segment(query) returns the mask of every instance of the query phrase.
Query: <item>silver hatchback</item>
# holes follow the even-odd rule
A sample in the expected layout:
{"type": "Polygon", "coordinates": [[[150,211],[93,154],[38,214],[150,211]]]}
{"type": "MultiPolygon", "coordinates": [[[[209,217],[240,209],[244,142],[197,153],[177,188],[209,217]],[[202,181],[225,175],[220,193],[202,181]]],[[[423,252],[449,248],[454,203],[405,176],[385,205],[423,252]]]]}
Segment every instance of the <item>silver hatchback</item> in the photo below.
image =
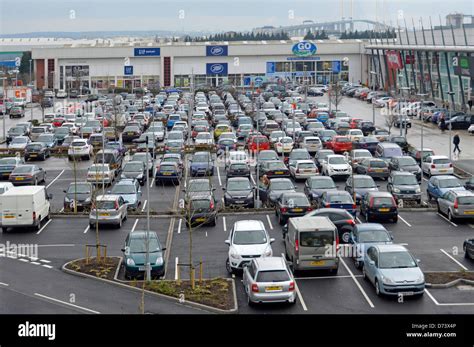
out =
{"type": "Polygon", "coordinates": [[[279,302],[287,302],[292,304],[296,303],[295,279],[286,262],[283,257],[263,257],[254,259],[246,266],[244,266],[243,275],[243,281],[244,289],[247,295],[249,305],[256,303],[279,302]]]}
{"type": "Polygon", "coordinates": [[[454,221],[456,219],[469,219],[474,220],[474,192],[468,191],[460,191],[450,190],[437,200],[438,208],[438,212],[442,213],[446,215],[450,221],[454,221]]]}
{"type": "Polygon", "coordinates": [[[101,195],[97,196],[96,200],[93,204],[89,216],[89,223],[91,229],[95,228],[96,223],[100,225],[103,224],[114,225],[121,229],[122,224],[127,218],[127,205],[124,200],[120,195],[114,195],[111,194],[107,195],[101,195]]]}

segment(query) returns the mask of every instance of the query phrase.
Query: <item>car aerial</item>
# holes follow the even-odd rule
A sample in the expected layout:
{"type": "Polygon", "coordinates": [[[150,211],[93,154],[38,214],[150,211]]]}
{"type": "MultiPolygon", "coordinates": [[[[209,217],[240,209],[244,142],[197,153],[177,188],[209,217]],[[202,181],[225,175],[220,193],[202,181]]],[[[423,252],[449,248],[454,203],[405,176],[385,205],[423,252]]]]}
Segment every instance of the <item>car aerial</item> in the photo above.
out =
{"type": "Polygon", "coordinates": [[[464,191],[457,191],[453,190],[446,192],[441,198],[440,196],[437,200],[438,213],[446,215],[449,221],[453,222],[459,219],[465,219],[474,220],[474,193],[468,190],[464,191]]]}
{"type": "Polygon", "coordinates": [[[18,156],[14,157],[8,157],[0,158],[0,178],[3,179],[9,179],[9,177],[12,171],[18,166],[24,164],[24,160],[21,156],[18,156]]]}
{"type": "Polygon", "coordinates": [[[370,222],[374,220],[392,220],[395,224],[398,220],[398,209],[395,200],[392,195],[388,192],[368,192],[361,201],[360,208],[360,214],[364,216],[366,220],[366,222],[370,222]]]}
{"type": "Polygon", "coordinates": [[[212,187],[212,186],[209,180],[210,179],[203,178],[199,179],[190,179],[187,185],[183,190],[185,193],[185,202],[189,202],[190,198],[194,196],[206,195],[207,196],[208,195],[216,189],[212,187]]]}
{"type": "Polygon", "coordinates": [[[337,153],[341,153],[348,152],[352,150],[352,143],[350,138],[346,136],[341,136],[337,135],[339,136],[334,136],[331,141],[326,142],[326,148],[328,149],[332,149],[337,155],[337,153]]]}
{"type": "Polygon", "coordinates": [[[454,174],[454,170],[452,162],[450,161],[448,157],[439,155],[432,155],[434,156],[429,156],[425,158],[422,162],[421,167],[422,171],[430,177],[434,175],[450,175],[454,174]]]}
{"type": "Polygon", "coordinates": [[[64,211],[74,211],[74,206],[78,211],[82,210],[86,210],[90,209],[92,201],[92,197],[93,187],[91,183],[87,182],[73,182],[69,184],[68,189],[63,191],[66,195],[65,195],[63,203],[64,211]]]}
{"type": "Polygon", "coordinates": [[[137,210],[141,203],[142,192],[139,185],[138,181],[132,178],[124,178],[117,182],[107,194],[120,195],[127,205],[127,209],[137,210]]]}
{"type": "Polygon", "coordinates": [[[82,139],[76,139],[75,141],[74,139],[68,149],[68,156],[69,160],[73,160],[76,158],[83,158],[87,160],[88,160],[92,157],[93,153],[93,149],[92,145],[89,144],[88,140],[82,139]]]}
{"type": "MultiPolygon", "coordinates": [[[[474,191],[474,176],[471,176],[465,183],[464,187],[468,190],[473,191],[474,191]]],[[[1,158],[0,160],[0,173],[1,171],[1,158]]]]}
{"type": "Polygon", "coordinates": [[[96,224],[101,225],[114,225],[119,228],[121,228],[122,224],[128,218],[127,211],[127,205],[121,196],[109,194],[104,195],[98,195],[95,200],[91,207],[89,215],[89,221],[90,229],[93,230],[96,226],[96,224]]]}
{"type": "Polygon", "coordinates": [[[269,235],[262,221],[258,220],[241,220],[236,222],[235,222],[225,243],[229,246],[228,257],[226,261],[226,269],[231,274],[238,270],[242,270],[243,266],[249,263],[254,259],[262,257],[271,257],[273,253],[271,245],[274,241],[274,239],[269,237],[269,235]]]}
{"type": "Polygon", "coordinates": [[[30,165],[24,164],[26,165],[20,165],[16,166],[14,170],[10,173],[9,180],[14,186],[23,185],[38,185],[38,183],[45,182],[46,176],[46,171],[42,168],[36,165],[30,165]]]}
{"type": "Polygon", "coordinates": [[[252,259],[250,263],[244,266],[242,281],[247,298],[247,302],[250,306],[255,303],[286,302],[292,304],[296,304],[295,282],[292,273],[283,257],[265,257],[263,258],[252,259]]]}
{"type": "Polygon", "coordinates": [[[354,266],[359,269],[363,267],[364,263],[364,257],[368,248],[372,245],[381,244],[393,244],[393,237],[382,224],[376,223],[360,223],[354,225],[349,240],[352,245],[353,253],[354,266]]]}
{"type": "Polygon", "coordinates": [[[360,174],[367,175],[373,178],[377,178],[386,179],[389,175],[389,169],[388,165],[384,160],[375,158],[368,158],[360,161],[355,168],[355,173],[360,174]]]}
{"type": "Polygon", "coordinates": [[[345,184],[345,190],[351,194],[351,197],[355,195],[356,199],[356,204],[359,204],[361,200],[368,192],[378,191],[378,187],[375,183],[372,177],[367,175],[360,175],[358,174],[348,178],[345,184]]]}
{"type": "Polygon", "coordinates": [[[268,187],[259,187],[259,195],[260,199],[264,204],[268,206],[273,207],[281,195],[286,192],[296,192],[296,188],[292,181],[288,178],[271,178],[268,187]]]}
{"type": "Polygon", "coordinates": [[[295,181],[297,180],[306,179],[312,176],[318,175],[319,173],[318,169],[314,161],[310,160],[299,160],[293,165],[289,166],[291,175],[295,181]]]}
{"type": "MultiPolygon", "coordinates": [[[[336,226],[338,230],[339,240],[343,243],[350,243],[350,235],[353,229],[356,224],[354,218],[354,216],[344,209],[336,208],[321,208],[310,212],[305,215],[305,217],[326,217],[336,226]]],[[[287,229],[287,226],[283,227],[287,229]]]]}
{"type": "Polygon", "coordinates": [[[46,158],[51,156],[51,153],[49,148],[44,144],[40,142],[30,142],[25,148],[24,154],[25,162],[26,162],[30,159],[40,159],[44,161],[46,158]]]}
{"type": "Polygon", "coordinates": [[[164,252],[166,248],[162,246],[156,232],[152,231],[144,231],[136,230],[128,234],[125,241],[125,247],[121,250],[124,254],[124,260],[125,278],[128,279],[145,276],[146,268],[147,252],[148,254],[148,260],[150,264],[150,272],[152,278],[159,278],[163,276],[165,271],[165,261],[164,252]]]}
{"type": "Polygon", "coordinates": [[[321,174],[332,177],[342,177],[346,178],[352,174],[352,167],[347,161],[345,156],[341,155],[333,154],[335,155],[327,155],[326,160],[322,163],[322,167],[321,174]]]}
{"type": "Polygon", "coordinates": [[[8,145],[8,149],[11,151],[17,151],[24,150],[29,143],[31,142],[29,138],[30,137],[24,136],[16,136],[18,137],[14,137],[8,145]]]}
{"type": "Polygon", "coordinates": [[[304,193],[296,192],[283,193],[278,199],[275,204],[275,213],[278,219],[279,224],[282,225],[286,223],[289,218],[294,217],[302,216],[309,212],[313,210],[310,203],[308,199],[304,193]]]}
{"type": "Polygon", "coordinates": [[[398,200],[409,201],[415,201],[419,204],[421,204],[422,198],[421,189],[418,181],[415,175],[409,172],[397,171],[392,171],[388,179],[387,187],[387,191],[391,193],[398,204],[398,200]]]}
{"type": "Polygon", "coordinates": [[[224,206],[240,206],[252,208],[254,207],[255,190],[247,177],[232,177],[227,179],[226,186],[222,188],[225,192],[224,197],[224,206]]]}
{"type": "Polygon", "coordinates": [[[421,182],[422,176],[422,172],[416,161],[410,156],[395,156],[390,159],[389,166],[390,171],[399,171],[408,172],[414,174],[419,182],[421,182]]]}
{"type": "Polygon", "coordinates": [[[195,152],[190,162],[190,174],[192,177],[201,175],[206,176],[210,175],[210,176],[214,175],[214,165],[211,153],[202,151],[204,152],[195,152]]]}
{"type": "Polygon", "coordinates": [[[185,217],[186,225],[189,228],[200,225],[206,225],[215,226],[217,222],[217,205],[212,191],[203,194],[195,195],[190,197],[188,204],[188,210],[185,217]]]}
{"type": "Polygon", "coordinates": [[[290,171],[281,160],[270,160],[264,161],[259,163],[255,168],[258,179],[265,175],[269,178],[284,177],[290,177],[290,171]]]}
{"type": "Polygon", "coordinates": [[[425,288],[425,280],[424,275],[418,265],[418,261],[410,254],[404,246],[392,244],[381,245],[373,245],[368,248],[364,257],[363,276],[371,282],[375,287],[375,291],[378,296],[385,295],[399,296],[400,294],[404,296],[423,295],[425,288]]]}
{"type": "Polygon", "coordinates": [[[343,209],[347,211],[356,218],[357,209],[357,205],[355,203],[351,194],[346,191],[340,191],[336,190],[334,191],[325,191],[318,200],[316,205],[319,209],[324,208],[334,208],[343,209]]]}
{"type": "Polygon", "coordinates": [[[114,171],[110,168],[109,164],[92,164],[89,168],[87,174],[87,182],[99,185],[103,184],[107,185],[111,185],[114,179],[114,171]]]}
{"type": "Polygon", "coordinates": [[[455,176],[449,175],[443,175],[439,176],[433,176],[429,179],[428,183],[427,188],[428,201],[441,197],[448,191],[454,190],[459,191],[466,190],[459,180],[455,176]]]}

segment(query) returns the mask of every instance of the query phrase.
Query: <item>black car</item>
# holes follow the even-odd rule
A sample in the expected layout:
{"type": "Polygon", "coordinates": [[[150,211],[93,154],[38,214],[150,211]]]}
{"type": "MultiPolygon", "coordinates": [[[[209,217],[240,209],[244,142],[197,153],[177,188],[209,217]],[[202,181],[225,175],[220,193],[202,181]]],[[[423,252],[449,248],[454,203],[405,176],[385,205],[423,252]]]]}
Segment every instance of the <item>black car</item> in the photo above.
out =
{"type": "Polygon", "coordinates": [[[47,157],[50,157],[51,153],[49,148],[43,143],[39,142],[30,142],[25,148],[24,154],[25,162],[26,162],[30,159],[40,159],[44,161],[47,157]]]}
{"type": "MultiPolygon", "coordinates": [[[[272,161],[267,161],[260,163],[259,162],[258,171],[258,178],[263,177],[261,176],[266,175],[269,179],[271,178],[290,177],[290,172],[289,170],[282,161],[278,160],[270,160],[272,161]]],[[[257,167],[256,170],[257,172],[257,167]]]]}
{"type": "Polygon", "coordinates": [[[46,108],[53,107],[54,105],[53,98],[49,97],[45,97],[41,102],[41,106],[42,108],[46,108]]]}
{"type": "Polygon", "coordinates": [[[361,129],[365,137],[372,133],[375,129],[373,122],[369,121],[361,121],[359,124],[359,129],[361,129]]]}
{"type": "Polygon", "coordinates": [[[15,126],[13,127],[12,127],[8,130],[7,135],[6,141],[8,145],[11,142],[14,137],[21,136],[27,136],[27,130],[22,126],[15,126]]]}
{"type": "Polygon", "coordinates": [[[461,115],[457,115],[446,121],[446,127],[448,130],[451,124],[451,129],[462,129],[466,130],[467,129],[473,124],[474,124],[474,115],[470,114],[459,114],[461,115]]]}
{"type": "Polygon", "coordinates": [[[69,98],[78,98],[79,96],[79,91],[75,89],[73,89],[69,91],[69,98]]]}
{"type": "Polygon", "coordinates": [[[82,210],[86,210],[90,209],[91,205],[93,188],[92,184],[88,182],[74,182],[69,185],[68,189],[63,191],[66,194],[64,198],[64,211],[74,211],[74,203],[78,211],[82,210]]]}
{"type": "Polygon", "coordinates": [[[215,226],[217,222],[217,208],[214,196],[211,191],[206,194],[191,196],[186,210],[185,221],[188,228],[199,225],[206,225],[215,226]]]}
{"type": "Polygon", "coordinates": [[[407,140],[404,136],[396,135],[390,135],[388,142],[396,143],[398,145],[402,148],[403,152],[405,153],[409,152],[408,151],[409,146],[407,140]]]}
{"type": "Polygon", "coordinates": [[[249,177],[250,179],[250,167],[248,164],[244,163],[231,163],[233,164],[228,165],[226,169],[226,176],[227,178],[236,177],[249,177]]]}
{"type": "Polygon", "coordinates": [[[226,187],[221,188],[225,191],[224,198],[224,204],[226,207],[231,206],[241,206],[250,208],[254,208],[254,198],[255,190],[247,177],[234,177],[228,179],[226,183],[226,187]]]}
{"type": "Polygon", "coordinates": [[[394,121],[394,123],[393,123],[396,128],[398,128],[402,127],[403,129],[406,128],[410,128],[412,127],[412,123],[406,116],[404,120],[402,117],[403,116],[398,116],[394,121]]]}
{"type": "Polygon", "coordinates": [[[313,176],[306,180],[304,188],[304,192],[312,204],[316,204],[321,195],[326,191],[337,190],[337,187],[334,182],[332,178],[328,176],[313,176]]]}
{"type": "Polygon", "coordinates": [[[295,217],[302,216],[309,212],[313,211],[311,205],[305,194],[300,192],[288,192],[282,194],[277,200],[275,204],[275,213],[278,218],[279,225],[282,225],[286,223],[290,217],[295,217]]]}
{"type": "Polygon", "coordinates": [[[390,193],[386,192],[368,192],[365,196],[361,201],[360,214],[364,216],[367,222],[382,220],[392,220],[395,224],[398,220],[398,209],[395,201],[393,197],[390,193]]]}
{"type": "Polygon", "coordinates": [[[362,138],[361,138],[357,141],[353,141],[353,149],[366,149],[372,154],[374,154],[377,146],[379,144],[379,140],[376,137],[372,136],[366,136],[362,138]]]}
{"type": "Polygon", "coordinates": [[[463,243],[463,249],[465,253],[465,258],[472,259],[470,260],[474,259],[474,238],[470,239],[466,239],[463,243]]]}
{"type": "Polygon", "coordinates": [[[466,182],[464,186],[467,190],[469,190],[474,191],[474,176],[473,176],[469,178],[466,182]]]}
{"type": "Polygon", "coordinates": [[[122,133],[122,139],[123,143],[129,143],[136,139],[140,138],[140,136],[142,132],[139,126],[137,125],[129,125],[124,128],[124,129],[122,133]]]}
{"type": "Polygon", "coordinates": [[[421,169],[414,158],[410,156],[395,156],[390,159],[389,166],[390,171],[400,171],[409,172],[415,175],[418,181],[421,182],[422,177],[422,173],[421,169]]]}
{"type": "Polygon", "coordinates": [[[407,201],[415,201],[419,204],[421,204],[422,198],[421,189],[416,176],[409,172],[392,171],[388,179],[387,191],[391,193],[397,202],[400,200],[407,201]]]}
{"type": "Polygon", "coordinates": [[[338,208],[321,208],[313,211],[307,214],[306,217],[314,217],[319,216],[328,217],[338,229],[339,239],[341,243],[349,243],[350,239],[350,235],[353,229],[356,224],[353,215],[348,212],[347,210],[338,208]]]}

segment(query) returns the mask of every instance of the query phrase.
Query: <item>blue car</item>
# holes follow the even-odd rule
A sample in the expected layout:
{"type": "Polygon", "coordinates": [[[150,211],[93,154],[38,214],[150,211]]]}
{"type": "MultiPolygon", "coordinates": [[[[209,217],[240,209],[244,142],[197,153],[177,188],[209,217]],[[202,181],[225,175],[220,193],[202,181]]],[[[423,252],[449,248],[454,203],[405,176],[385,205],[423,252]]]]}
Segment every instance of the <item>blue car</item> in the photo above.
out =
{"type": "Polygon", "coordinates": [[[136,210],[140,206],[142,193],[138,180],[132,179],[122,179],[116,183],[110,192],[110,194],[117,195],[121,196],[127,205],[127,208],[136,210]]]}
{"type": "Polygon", "coordinates": [[[206,176],[210,175],[210,176],[214,175],[214,166],[211,153],[209,152],[196,152],[193,156],[191,160],[190,168],[190,172],[191,176],[197,176],[201,175],[206,176]]]}
{"type": "Polygon", "coordinates": [[[361,223],[355,225],[351,233],[350,238],[350,243],[352,244],[353,256],[354,263],[356,268],[360,268],[363,266],[364,258],[365,254],[367,250],[371,245],[380,244],[392,244],[393,237],[382,224],[376,223],[361,223]]]}
{"type": "Polygon", "coordinates": [[[171,161],[161,161],[159,165],[156,169],[155,177],[155,181],[157,185],[161,183],[170,182],[174,184],[179,184],[182,177],[182,173],[181,168],[177,162],[171,161]]]}
{"type": "Polygon", "coordinates": [[[338,208],[347,210],[351,214],[355,217],[357,212],[357,207],[351,195],[346,191],[327,191],[322,194],[320,199],[318,203],[318,208],[338,208]]]}
{"type": "Polygon", "coordinates": [[[461,191],[466,190],[460,181],[455,176],[449,175],[441,175],[437,176],[432,176],[429,181],[427,187],[427,193],[429,201],[434,199],[435,200],[443,196],[447,192],[452,190],[461,191]]]}

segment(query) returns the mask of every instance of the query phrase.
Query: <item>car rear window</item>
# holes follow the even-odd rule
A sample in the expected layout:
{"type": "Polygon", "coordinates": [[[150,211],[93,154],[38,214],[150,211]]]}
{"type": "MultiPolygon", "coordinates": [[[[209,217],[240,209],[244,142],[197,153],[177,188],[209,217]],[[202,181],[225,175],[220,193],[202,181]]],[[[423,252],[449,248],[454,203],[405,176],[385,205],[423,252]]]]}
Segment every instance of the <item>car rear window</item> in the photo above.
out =
{"type": "Polygon", "coordinates": [[[256,281],[259,282],[283,282],[291,280],[288,274],[287,271],[283,270],[276,270],[272,271],[259,271],[257,277],[256,281]]]}
{"type": "Polygon", "coordinates": [[[373,205],[375,206],[384,205],[392,205],[393,203],[392,198],[388,197],[375,197],[373,201],[373,205]]]}
{"type": "Polygon", "coordinates": [[[303,169],[310,169],[315,167],[315,164],[313,163],[299,163],[298,166],[298,168],[303,169]]]}
{"type": "Polygon", "coordinates": [[[392,148],[385,148],[384,151],[384,156],[386,157],[403,156],[403,154],[401,148],[398,148],[394,147],[392,148]]]}
{"type": "Polygon", "coordinates": [[[312,231],[308,232],[300,232],[300,247],[323,247],[327,245],[332,245],[334,241],[334,232],[330,231],[312,231]]]}
{"type": "Polygon", "coordinates": [[[115,208],[115,201],[99,201],[98,206],[99,209],[108,210],[114,210],[115,208]]]}
{"type": "Polygon", "coordinates": [[[449,159],[445,158],[440,158],[442,159],[434,159],[433,162],[435,164],[448,164],[450,163],[449,159]]]}
{"type": "Polygon", "coordinates": [[[474,205],[474,196],[467,196],[463,197],[458,197],[458,203],[461,205],[474,205]]]}
{"type": "Polygon", "coordinates": [[[370,167],[380,168],[384,168],[388,165],[383,161],[371,161],[370,163],[370,167]]]}

